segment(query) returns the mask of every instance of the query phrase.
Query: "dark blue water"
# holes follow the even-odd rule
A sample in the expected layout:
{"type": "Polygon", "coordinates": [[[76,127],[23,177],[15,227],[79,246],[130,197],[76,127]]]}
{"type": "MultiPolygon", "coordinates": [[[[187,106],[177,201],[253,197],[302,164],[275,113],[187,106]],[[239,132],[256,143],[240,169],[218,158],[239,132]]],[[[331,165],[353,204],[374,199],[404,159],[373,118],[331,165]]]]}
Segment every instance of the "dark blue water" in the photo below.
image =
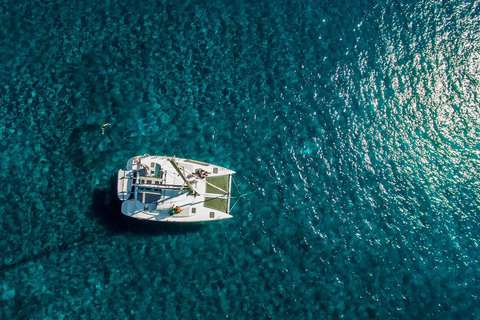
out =
{"type": "Polygon", "coordinates": [[[0,6],[0,233],[0,317],[4,319],[67,319],[79,317],[94,319],[339,319],[475,319],[480,317],[479,221],[480,217],[480,5],[472,1],[231,1],[73,1],[4,1],[0,6]],[[237,171],[238,194],[256,191],[239,202],[228,221],[198,226],[143,224],[121,216],[114,177],[129,157],[143,153],[180,156],[219,164],[237,171]],[[102,136],[101,124],[110,123],[102,136]]]}

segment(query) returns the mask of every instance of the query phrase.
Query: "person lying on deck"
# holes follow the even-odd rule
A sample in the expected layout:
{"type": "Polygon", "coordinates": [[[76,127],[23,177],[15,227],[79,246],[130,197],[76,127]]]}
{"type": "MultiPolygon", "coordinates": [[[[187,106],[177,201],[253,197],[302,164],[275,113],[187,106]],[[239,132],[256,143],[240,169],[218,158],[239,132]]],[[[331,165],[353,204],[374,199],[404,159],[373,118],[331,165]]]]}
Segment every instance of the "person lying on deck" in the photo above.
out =
{"type": "Polygon", "coordinates": [[[202,179],[205,179],[210,173],[202,169],[196,169],[196,171],[195,171],[198,177],[202,179]]]}

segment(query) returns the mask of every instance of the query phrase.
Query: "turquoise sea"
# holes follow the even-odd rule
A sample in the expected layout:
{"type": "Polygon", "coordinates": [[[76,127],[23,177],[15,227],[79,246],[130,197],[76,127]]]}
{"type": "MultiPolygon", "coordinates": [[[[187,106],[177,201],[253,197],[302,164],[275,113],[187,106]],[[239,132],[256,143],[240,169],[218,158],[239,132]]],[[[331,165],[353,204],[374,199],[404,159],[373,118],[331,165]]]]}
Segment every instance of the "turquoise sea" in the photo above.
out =
{"type": "Polygon", "coordinates": [[[0,5],[0,319],[480,319],[480,173],[480,2],[448,0],[295,1],[115,0],[35,0],[17,1],[3,0],[0,5]],[[116,173],[130,157],[144,153],[185,157],[218,164],[237,171],[238,194],[254,192],[239,201],[230,220],[201,225],[145,224],[122,216],[116,192],[116,173]],[[111,123],[102,135],[101,124],[111,123]]]}

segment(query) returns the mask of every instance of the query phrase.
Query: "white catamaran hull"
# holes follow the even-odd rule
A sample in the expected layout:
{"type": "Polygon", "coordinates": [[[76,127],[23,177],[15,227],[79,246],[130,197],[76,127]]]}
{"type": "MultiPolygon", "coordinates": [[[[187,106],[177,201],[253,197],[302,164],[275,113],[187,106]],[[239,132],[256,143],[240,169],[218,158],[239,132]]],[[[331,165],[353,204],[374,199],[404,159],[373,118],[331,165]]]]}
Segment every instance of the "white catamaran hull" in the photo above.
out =
{"type": "Polygon", "coordinates": [[[117,192],[119,199],[123,201],[121,210],[124,215],[137,219],[166,222],[198,222],[219,220],[231,218],[230,211],[230,203],[232,176],[235,172],[226,168],[193,160],[160,156],[143,155],[131,158],[127,162],[126,170],[118,170],[117,192]]]}

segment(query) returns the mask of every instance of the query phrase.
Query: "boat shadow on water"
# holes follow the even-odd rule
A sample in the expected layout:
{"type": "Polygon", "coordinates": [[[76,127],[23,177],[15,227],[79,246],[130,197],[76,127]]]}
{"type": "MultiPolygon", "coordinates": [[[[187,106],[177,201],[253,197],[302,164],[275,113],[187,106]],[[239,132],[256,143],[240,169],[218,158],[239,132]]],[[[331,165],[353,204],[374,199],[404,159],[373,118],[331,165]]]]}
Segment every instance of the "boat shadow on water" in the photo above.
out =
{"type": "Polygon", "coordinates": [[[184,234],[190,232],[195,232],[210,223],[174,223],[140,220],[128,217],[122,214],[121,209],[122,202],[118,199],[116,183],[117,183],[116,175],[112,175],[106,188],[96,188],[93,193],[92,203],[87,213],[90,218],[94,219],[107,230],[114,233],[133,233],[146,235],[171,234],[169,235],[184,234]]]}

